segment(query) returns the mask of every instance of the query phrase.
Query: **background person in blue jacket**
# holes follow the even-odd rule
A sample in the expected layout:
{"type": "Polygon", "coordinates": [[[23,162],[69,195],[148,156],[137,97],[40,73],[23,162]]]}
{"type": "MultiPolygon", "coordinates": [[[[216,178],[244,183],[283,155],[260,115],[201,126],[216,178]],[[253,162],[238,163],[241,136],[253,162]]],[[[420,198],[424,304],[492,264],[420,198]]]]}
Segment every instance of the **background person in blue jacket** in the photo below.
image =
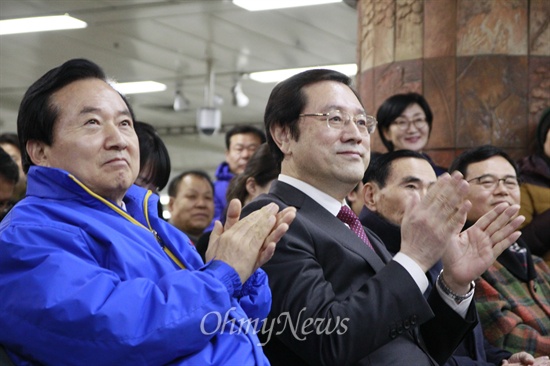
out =
{"type": "Polygon", "coordinates": [[[157,215],[157,195],[133,184],[139,172],[139,151],[132,110],[125,99],[109,85],[101,68],[87,60],[75,59],[49,71],[28,89],[21,104],[18,117],[18,134],[24,150],[23,164],[28,176],[27,196],[13,208],[0,225],[0,343],[14,363],[56,365],[181,365],[257,365],[267,364],[254,329],[270,310],[271,296],[264,272],[258,268],[272,256],[276,243],[286,231],[294,216],[294,209],[277,214],[276,205],[267,206],[252,217],[238,221],[241,205],[235,201],[230,204],[225,226],[215,225],[204,264],[186,236],[157,215]]]}
{"type": "Polygon", "coordinates": [[[233,177],[243,172],[249,160],[262,143],[266,142],[265,133],[256,127],[247,125],[238,125],[226,132],[225,139],[226,148],[225,157],[225,161],[220,164],[216,170],[215,175],[216,179],[214,182],[214,204],[215,208],[214,215],[212,222],[206,231],[211,230],[216,220],[221,220],[227,203],[226,197],[229,184],[233,177]]]}

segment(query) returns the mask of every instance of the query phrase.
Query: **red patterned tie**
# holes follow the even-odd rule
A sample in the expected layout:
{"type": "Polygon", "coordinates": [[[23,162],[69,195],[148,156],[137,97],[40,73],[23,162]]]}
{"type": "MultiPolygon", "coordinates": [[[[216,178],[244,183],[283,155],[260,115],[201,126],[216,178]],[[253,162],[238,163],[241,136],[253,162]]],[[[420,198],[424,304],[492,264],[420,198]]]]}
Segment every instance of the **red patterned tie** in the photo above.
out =
{"type": "Polygon", "coordinates": [[[353,232],[361,239],[363,240],[368,247],[374,250],[368,238],[365,233],[365,232],[361,223],[353,211],[347,205],[342,205],[340,210],[337,216],[341,221],[348,225],[353,232]]]}

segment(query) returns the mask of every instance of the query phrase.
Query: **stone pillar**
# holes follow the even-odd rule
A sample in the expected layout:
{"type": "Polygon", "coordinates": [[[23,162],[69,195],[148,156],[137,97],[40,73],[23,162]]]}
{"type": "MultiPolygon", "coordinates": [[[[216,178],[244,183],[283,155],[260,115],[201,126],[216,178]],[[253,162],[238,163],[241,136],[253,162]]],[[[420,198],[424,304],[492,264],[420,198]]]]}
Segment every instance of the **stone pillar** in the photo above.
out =
{"type": "MultiPolygon", "coordinates": [[[[463,150],[484,144],[492,144],[503,148],[516,159],[530,152],[536,126],[543,109],[550,106],[550,0],[357,0],[359,52],[357,86],[363,102],[368,112],[375,115],[377,109],[386,98],[396,93],[414,91],[423,94],[433,110],[434,118],[430,141],[425,151],[440,165],[448,166],[454,157],[463,150]]],[[[377,134],[372,139],[373,151],[386,151],[377,134]]]]}

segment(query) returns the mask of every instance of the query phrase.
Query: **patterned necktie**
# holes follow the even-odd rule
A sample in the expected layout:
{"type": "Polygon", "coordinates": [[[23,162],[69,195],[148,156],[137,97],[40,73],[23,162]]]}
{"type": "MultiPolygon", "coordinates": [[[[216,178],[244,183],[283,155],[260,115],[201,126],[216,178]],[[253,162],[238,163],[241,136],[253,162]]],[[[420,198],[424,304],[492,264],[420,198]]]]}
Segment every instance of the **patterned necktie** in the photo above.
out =
{"type": "Polygon", "coordinates": [[[365,232],[361,223],[353,211],[347,205],[343,205],[338,213],[337,218],[349,226],[352,231],[361,239],[363,240],[368,247],[374,250],[368,238],[365,233],[365,232]]]}

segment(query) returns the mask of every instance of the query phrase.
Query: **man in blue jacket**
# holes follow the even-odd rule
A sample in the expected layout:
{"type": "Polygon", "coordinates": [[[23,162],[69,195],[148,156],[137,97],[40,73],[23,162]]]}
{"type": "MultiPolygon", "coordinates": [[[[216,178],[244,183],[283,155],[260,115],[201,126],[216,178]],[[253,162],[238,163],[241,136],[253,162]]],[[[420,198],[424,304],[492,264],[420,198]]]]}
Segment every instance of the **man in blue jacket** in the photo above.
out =
{"type": "Polygon", "coordinates": [[[208,231],[212,229],[213,225],[216,220],[221,220],[227,203],[226,197],[229,184],[231,180],[234,176],[243,172],[249,160],[259,146],[266,141],[265,133],[254,126],[244,125],[238,125],[226,132],[225,139],[226,148],[225,157],[225,161],[220,164],[216,170],[215,175],[216,179],[214,182],[214,204],[215,208],[214,215],[211,225],[206,230],[208,231]]]}
{"type": "Polygon", "coordinates": [[[87,60],[75,59],[49,71],[31,86],[24,96],[18,115],[18,134],[24,150],[23,163],[28,176],[27,197],[14,207],[0,225],[0,343],[15,364],[181,365],[246,365],[267,364],[256,334],[270,308],[271,296],[264,271],[257,269],[272,256],[277,241],[286,231],[294,216],[294,209],[278,214],[274,205],[265,208],[249,219],[238,220],[240,203],[230,203],[225,227],[216,222],[204,264],[186,236],[157,216],[157,195],[133,184],[139,172],[139,151],[132,110],[125,99],[109,85],[101,68],[87,60]]]}

